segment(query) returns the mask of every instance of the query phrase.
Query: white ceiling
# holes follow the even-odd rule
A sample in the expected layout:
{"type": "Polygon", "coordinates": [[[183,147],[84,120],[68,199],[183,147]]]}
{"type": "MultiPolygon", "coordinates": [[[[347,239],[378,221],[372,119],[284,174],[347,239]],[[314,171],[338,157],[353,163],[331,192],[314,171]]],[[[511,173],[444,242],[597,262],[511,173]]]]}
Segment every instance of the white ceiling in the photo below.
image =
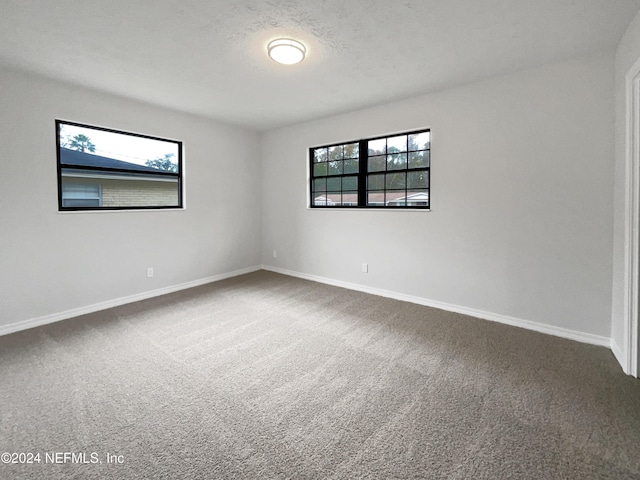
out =
{"type": "Polygon", "coordinates": [[[0,63],[73,83],[263,131],[289,124],[382,103],[601,50],[613,49],[640,6],[639,0],[210,0],[0,0],[0,63]],[[306,44],[309,57],[297,66],[280,66],[266,56],[266,43],[280,35],[295,38],[306,44]]]}

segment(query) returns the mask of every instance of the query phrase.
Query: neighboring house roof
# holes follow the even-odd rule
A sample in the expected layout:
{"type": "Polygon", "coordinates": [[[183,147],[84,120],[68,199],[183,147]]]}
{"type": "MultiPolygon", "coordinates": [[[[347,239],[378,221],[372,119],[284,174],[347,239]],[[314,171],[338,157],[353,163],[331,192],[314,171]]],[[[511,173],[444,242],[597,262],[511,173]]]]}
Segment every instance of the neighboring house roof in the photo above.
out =
{"type": "Polygon", "coordinates": [[[150,172],[159,173],[159,169],[106,157],[84,152],[64,148],[60,148],[60,162],[62,166],[87,167],[98,167],[118,169],[122,169],[139,172],[150,172]]]}
{"type": "Polygon", "coordinates": [[[388,201],[388,203],[401,203],[406,201],[408,202],[429,201],[429,194],[425,192],[420,192],[409,195],[405,197],[398,198],[388,201]]]}
{"type": "MultiPolygon", "coordinates": [[[[367,199],[370,204],[388,204],[409,202],[428,201],[429,197],[427,192],[421,192],[415,193],[405,196],[404,192],[396,191],[398,192],[391,191],[386,193],[368,193],[367,199]]],[[[315,197],[315,205],[338,205],[346,203],[357,204],[358,200],[357,194],[341,194],[331,193],[315,197]]]]}

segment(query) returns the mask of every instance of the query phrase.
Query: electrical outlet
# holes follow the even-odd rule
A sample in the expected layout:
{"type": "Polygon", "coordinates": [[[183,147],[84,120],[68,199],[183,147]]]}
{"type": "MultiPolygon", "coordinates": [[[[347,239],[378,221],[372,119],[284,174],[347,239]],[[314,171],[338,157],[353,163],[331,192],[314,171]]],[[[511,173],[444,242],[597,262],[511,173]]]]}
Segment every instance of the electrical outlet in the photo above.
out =
{"type": "Polygon", "coordinates": [[[362,266],[362,272],[364,273],[368,273],[368,263],[363,263],[362,266]]]}
{"type": "Polygon", "coordinates": [[[277,251],[275,250],[273,250],[273,258],[277,258],[277,251]]]}
{"type": "Polygon", "coordinates": [[[148,267],[150,268],[147,268],[147,278],[152,278],[154,275],[154,269],[152,267],[148,267]]]}

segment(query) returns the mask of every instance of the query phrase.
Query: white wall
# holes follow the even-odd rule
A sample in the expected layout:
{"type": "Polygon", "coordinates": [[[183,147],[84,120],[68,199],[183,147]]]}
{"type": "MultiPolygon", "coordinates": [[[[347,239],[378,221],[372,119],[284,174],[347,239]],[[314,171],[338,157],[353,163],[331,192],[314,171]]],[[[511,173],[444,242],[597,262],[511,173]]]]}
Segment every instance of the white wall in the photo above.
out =
{"type": "Polygon", "coordinates": [[[260,175],[258,134],[203,119],[83,89],[18,72],[0,70],[0,144],[2,148],[0,184],[0,330],[9,325],[113,300],[230,272],[260,264],[259,246],[261,231],[259,205],[260,175]],[[184,141],[186,209],[178,211],[145,211],[78,213],[58,213],[54,122],[56,118],[180,140],[184,141]],[[146,279],[146,267],[155,267],[155,278],[146,279]]]}
{"type": "Polygon", "coordinates": [[[624,309],[624,276],[625,256],[624,252],[625,236],[625,190],[626,120],[626,74],[640,57],[640,12],[631,22],[616,51],[615,68],[615,181],[613,264],[612,327],[611,337],[614,350],[624,357],[627,355],[626,348],[624,309]]]}
{"type": "Polygon", "coordinates": [[[608,338],[610,334],[611,301],[614,122],[613,108],[614,70],[613,51],[521,72],[464,87],[269,132],[263,136],[263,263],[276,268],[379,289],[608,338]],[[307,210],[307,147],[424,127],[432,128],[432,212],[307,210]],[[369,262],[370,274],[360,273],[361,262],[369,262]],[[271,258],[275,248],[279,256],[271,258]]]}

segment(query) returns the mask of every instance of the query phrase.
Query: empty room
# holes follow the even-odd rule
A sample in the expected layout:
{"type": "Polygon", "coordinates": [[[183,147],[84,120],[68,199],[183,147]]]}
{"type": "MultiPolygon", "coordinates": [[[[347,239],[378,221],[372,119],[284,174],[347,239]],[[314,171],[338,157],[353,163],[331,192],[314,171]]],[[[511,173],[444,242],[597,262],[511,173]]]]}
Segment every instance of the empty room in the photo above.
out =
{"type": "Polygon", "coordinates": [[[640,369],[638,324],[640,267],[640,0],[611,0],[203,1],[0,0],[0,417],[0,479],[132,478],[203,479],[640,479],[640,369]]]}

